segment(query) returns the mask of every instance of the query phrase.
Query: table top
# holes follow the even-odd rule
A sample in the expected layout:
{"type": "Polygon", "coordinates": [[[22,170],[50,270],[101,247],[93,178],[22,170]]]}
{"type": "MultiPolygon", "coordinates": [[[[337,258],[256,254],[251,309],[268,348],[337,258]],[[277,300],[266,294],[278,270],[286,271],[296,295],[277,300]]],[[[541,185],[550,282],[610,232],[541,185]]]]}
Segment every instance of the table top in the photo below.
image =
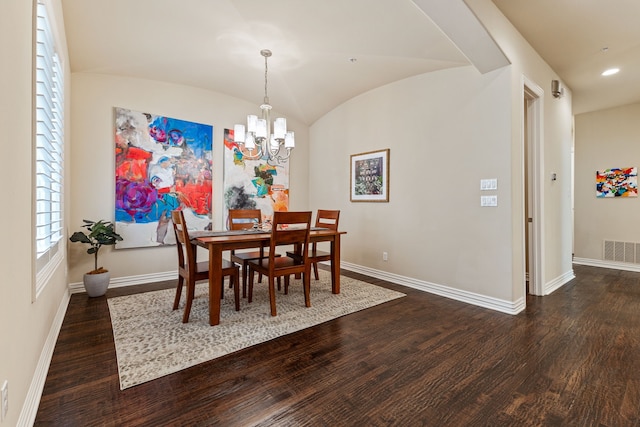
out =
{"type": "MultiPolygon", "coordinates": [[[[198,241],[199,243],[237,241],[268,240],[271,236],[271,231],[247,229],[248,230],[235,230],[201,231],[189,232],[191,238],[198,241]]],[[[319,227],[311,227],[310,229],[312,237],[326,235],[345,234],[346,232],[332,230],[327,228],[319,227]]]]}

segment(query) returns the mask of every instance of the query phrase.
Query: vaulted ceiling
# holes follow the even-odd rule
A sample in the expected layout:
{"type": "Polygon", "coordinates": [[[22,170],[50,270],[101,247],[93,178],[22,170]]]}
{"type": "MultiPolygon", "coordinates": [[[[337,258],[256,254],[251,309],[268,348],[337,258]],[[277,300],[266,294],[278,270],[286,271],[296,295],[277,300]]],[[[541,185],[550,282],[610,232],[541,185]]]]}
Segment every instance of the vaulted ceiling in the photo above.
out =
{"type": "MultiPolygon", "coordinates": [[[[274,55],[268,59],[268,93],[274,109],[309,124],[339,104],[370,89],[404,78],[442,69],[473,64],[482,71],[500,63],[490,39],[461,0],[321,0],[274,0],[270,1],[236,0],[62,0],[65,27],[72,72],[112,74],[163,81],[199,87],[241,98],[259,105],[263,100],[265,84],[263,49],[270,49],[274,55]],[[484,45],[477,44],[478,40],[490,40],[484,45]]],[[[518,3],[525,11],[534,6],[536,20],[541,29],[548,27],[547,9],[560,3],[575,3],[569,0],[494,0],[522,29],[523,33],[572,88],[576,102],[582,105],[596,105],[582,100],[595,91],[596,80],[589,75],[605,64],[577,54],[573,48],[588,51],[580,34],[589,34],[585,27],[571,25],[579,33],[553,40],[554,47],[545,46],[553,41],[541,37],[540,32],[552,33],[554,28],[537,31],[512,4],[518,3]]],[[[609,39],[609,57],[620,57],[619,51],[639,49],[628,40],[609,39]]],[[[639,12],[634,0],[624,2],[627,9],[639,12]]],[[[605,42],[604,34],[593,42],[595,47],[605,42]]],[[[581,9],[583,3],[597,4],[597,0],[581,0],[581,9]]],[[[632,100],[628,87],[622,98],[632,100]]],[[[594,26],[604,18],[594,16],[594,26]]]]}

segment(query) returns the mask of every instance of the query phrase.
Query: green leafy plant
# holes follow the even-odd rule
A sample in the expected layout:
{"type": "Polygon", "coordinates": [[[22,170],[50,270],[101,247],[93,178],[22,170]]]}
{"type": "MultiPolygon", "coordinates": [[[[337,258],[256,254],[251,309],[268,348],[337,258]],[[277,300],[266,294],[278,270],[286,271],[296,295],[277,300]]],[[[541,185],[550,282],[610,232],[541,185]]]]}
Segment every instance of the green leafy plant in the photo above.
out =
{"type": "Polygon", "coordinates": [[[119,234],[115,232],[115,227],[113,223],[109,221],[100,220],[96,222],[88,220],[83,220],[84,224],[82,227],[86,228],[88,232],[81,231],[77,231],[68,239],[72,242],[78,242],[90,245],[86,253],[94,255],[94,270],[87,274],[96,274],[108,271],[102,267],[98,268],[98,255],[100,248],[104,245],[114,245],[118,241],[124,240],[119,234]]]}

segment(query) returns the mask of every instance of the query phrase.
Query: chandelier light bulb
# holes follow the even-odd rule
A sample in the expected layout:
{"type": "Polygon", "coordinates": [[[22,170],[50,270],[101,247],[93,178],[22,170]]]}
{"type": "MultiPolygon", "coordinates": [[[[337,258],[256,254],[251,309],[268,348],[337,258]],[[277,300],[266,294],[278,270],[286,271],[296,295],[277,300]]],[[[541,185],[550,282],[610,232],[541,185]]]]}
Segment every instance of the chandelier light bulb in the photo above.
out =
{"type": "Polygon", "coordinates": [[[256,138],[266,138],[267,136],[267,120],[263,119],[258,119],[257,121],[257,125],[255,133],[256,133],[256,138]]]}
{"type": "Polygon", "coordinates": [[[256,148],[255,140],[253,134],[248,134],[248,135],[246,139],[245,146],[248,150],[252,150],[256,148]]]}
{"type": "Polygon", "coordinates": [[[246,139],[245,136],[245,126],[240,124],[236,124],[235,126],[234,124],[234,141],[236,142],[240,142],[244,143],[246,139]]]}
{"type": "Polygon", "coordinates": [[[270,150],[278,150],[279,148],[279,143],[276,139],[274,135],[272,134],[270,138],[270,150]]]}
{"type": "Polygon", "coordinates": [[[251,133],[255,133],[257,128],[257,124],[258,118],[256,115],[248,115],[247,118],[247,131],[251,133]]]}
{"type": "Polygon", "coordinates": [[[287,132],[285,136],[285,145],[284,143],[285,148],[286,148],[290,149],[295,147],[295,143],[294,132],[292,131],[288,132],[287,132]]]}
{"type": "Polygon", "coordinates": [[[282,139],[285,137],[286,131],[286,119],[284,118],[277,118],[274,123],[274,130],[273,134],[275,138],[282,139]]]}

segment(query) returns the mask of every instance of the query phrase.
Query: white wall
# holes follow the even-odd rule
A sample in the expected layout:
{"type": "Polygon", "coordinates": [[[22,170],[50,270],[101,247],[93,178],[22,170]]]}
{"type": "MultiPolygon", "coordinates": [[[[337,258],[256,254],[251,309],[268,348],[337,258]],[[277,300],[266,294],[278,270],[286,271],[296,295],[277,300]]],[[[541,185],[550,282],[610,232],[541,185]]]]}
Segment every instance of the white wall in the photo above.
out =
{"type": "MultiPolygon", "coordinates": [[[[32,137],[32,2],[23,0],[3,0],[0,4],[0,51],[4,59],[0,64],[0,76],[1,107],[0,124],[3,130],[3,166],[0,170],[0,179],[3,183],[3,197],[5,205],[0,214],[4,225],[4,243],[0,252],[0,384],[8,379],[9,387],[9,410],[2,426],[16,426],[33,380],[44,379],[47,370],[36,372],[41,354],[51,352],[55,341],[47,343],[47,338],[51,338],[56,316],[61,305],[66,303],[67,293],[65,272],[66,262],[53,271],[44,290],[36,300],[33,291],[35,281],[32,266],[34,236],[32,226],[32,197],[33,171],[31,143],[32,137]]],[[[68,67],[65,49],[61,53],[66,71],[68,67]]],[[[34,399],[40,399],[38,394],[31,396],[30,404],[35,405],[34,399]]],[[[59,1],[54,1],[55,10],[59,10],[59,1]]]]}
{"type": "MultiPolygon", "coordinates": [[[[214,125],[214,153],[213,224],[215,228],[222,229],[223,133],[225,128],[233,128],[234,124],[246,121],[246,115],[259,112],[259,106],[231,97],[193,87],[183,86],[161,82],[106,75],[74,73],[72,77],[72,130],[70,212],[70,232],[80,228],[83,219],[114,219],[114,169],[115,159],[113,106],[207,124],[214,125]]],[[[100,264],[111,271],[111,279],[172,271],[176,270],[175,246],[133,249],[116,249],[104,246],[100,253],[100,264]]],[[[290,169],[290,209],[295,210],[308,208],[308,176],[307,172],[308,134],[307,126],[290,119],[287,126],[296,132],[296,147],[292,153],[290,169]]],[[[87,255],[85,245],[71,244],[69,248],[69,283],[80,282],[84,273],[92,269],[93,257],[87,255]]]]}
{"type": "Polygon", "coordinates": [[[597,198],[595,184],[596,171],[616,167],[640,167],[640,103],[626,106],[577,115],[575,119],[576,133],[575,155],[576,159],[575,184],[575,256],[585,262],[603,261],[603,240],[610,240],[626,242],[640,242],[640,228],[636,226],[636,220],[640,215],[640,198],[597,198]]]}
{"type": "Polygon", "coordinates": [[[472,66],[412,77],[374,90],[349,101],[317,121],[311,128],[310,181],[312,208],[336,208],[341,210],[341,228],[349,233],[342,239],[342,258],[347,262],[510,301],[512,297],[510,286],[512,264],[510,246],[511,211],[510,142],[510,74],[507,68],[481,76],[472,66]],[[349,179],[350,155],[390,147],[390,203],[350,203],[349,198],[349,179]],[[480,207],[480,181],[484,178],[498,178],[498,207],[480,207]],[[325,159],[332,159],[338,164],[329,170],[325,159]],[[388,252],[389,261],[382,261],[382,251],[388,252]]]}

